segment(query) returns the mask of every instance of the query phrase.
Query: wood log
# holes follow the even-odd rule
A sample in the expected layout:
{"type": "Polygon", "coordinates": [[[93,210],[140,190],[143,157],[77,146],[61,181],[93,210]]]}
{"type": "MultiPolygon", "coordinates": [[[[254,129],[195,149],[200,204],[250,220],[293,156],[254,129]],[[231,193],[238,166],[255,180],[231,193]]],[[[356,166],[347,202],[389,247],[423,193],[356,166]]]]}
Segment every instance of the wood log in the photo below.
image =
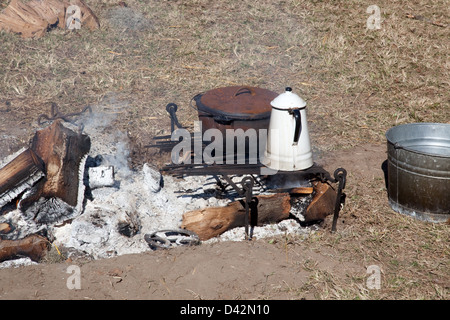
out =
{"type": "Polygon", "coordinates": [[[290,194],[305,194],[303,195],[311,194],[314,192],[314,188],[312,187],[294,187],[290,188],[279,188],[274,190],[275,192],[279,192],[281,193],[286,192],[290,194]]]}
{"type": "Polygon", "coordinates": [[[81,9],[76,5],[71,5],[66,9],[65,24],[66,29],[71,30],[76,30],[81,29],[81,20],[82,18],[81,13],[81,9]]]}
{"type": "MultiPolygon", "coordinates": [[[[236,227],[240,227],[245,225],[245,207],[243,201],[235,201],[224,207],[216,207],[190,211],[183,214],[183,221],[181,227],[196,233],[202,241],[215,237],[226,231],[236,227]]],[[[261,195],[254,197],[250,206],[250,215],[249,220],[251,225],[255,226],[259,226],[272,223],[276,223],[289,217],[290,205],[290,197],[288,193],[278,193],[271,195],[261,195]]]]}
{"type": "Polygon", "coordinates": [[[7,8],[8,9],[9,9],[13,12],[24,21],[37,26],[45,30],[47,28],[48,24],[36,11],[27,4],[20,2],[22,1],[16,0],[12,0],[10,4],[7,8]]]}
{"type": "Polygon", "coordinates": [[[303,214],[306,222],[316,221],[325,219],[326,216],[334,213],[334,209],[337,195],[336,191],[328,184],[317,181],[313,183],[315,193],[311,203],[307,208],[305,213],[303,214]]]}
{"type": "Polygon", "coordinates": [[[46,21],[49,25],[53,25],[57,23],[59,19],[58,16],[51,8],[48,1],[35,0],[31,0],[33,1],[28,2],[28,5],[35,10],[38,15],[46,21]]]}
{"type": "Polygon", "coordinates": [[[90,148],[90,140],[89,136],[75,132],[64,126],[60,120],[56,120],[48,127],[37,132],[32,140],[31,149],[42,159],[45,164],[45,171],[46,179],[38,182],[35,186],[35,188],[23,197],[19,204],[20,208],[29,215],[33,215],[33,219],[39,223],[43,223],[60,222],[64,220],[72,218],[81,211],[84,197],[84,186],[83,179],[85,162],[90,148]]]}
{"type": "Polygon", "coordinates": [[[0,169],[0,208],[14,199],[26,190],[30,188],[45,175],[44,170],[44,162],[36,154],[33,150],[27,149],[10,162],[0,169]]]}
{"type": "Polygon", "coordinates": [[[65,27],[65,15],[66,7],[68,6],[67,2],[65,2],[57,0],[44,0],[40,1],[40,3],[41,7],[42,6],[48,7],[58,19],[58,24],[57,26],[62,29],[66,28],[65,27]]]}
{"type": "Polygon", "coordinates": [[[27,237],[19,240],[0,240],[0,262],[1,262],[22,257],[29,257],[32,261],[38,262],[44,257],[47,252],[49,248],[49,243],[47,239],[38,235],[31,235],[27,237]]]}
{"type": "Polygon", "coordinates": [[[10,4],[0,14],[0,30],[4,30],[17,33],[26,38],[43,36],[49,27],[56,25],[60,28],[66,28],[66,19],[71,18],[70,11],[66,16],[66,9],[75,4],[80,11],[81,17],[80,21],[81,25],[86,27],[91,30],[99,29],[100,25],[99,20],[92,10],[88,7],[84,1],[80,0],[71,0],[67,1],[53,0],[32,0],[26,3],[16,0],[12,0],[10,4]]]}
{"type": "Polygon", "coordinates": [[[28,21],[23,20],[21,16],[17,15],[15,10],[16,2],[11,4],[0,13],[0,30],[4,30],[6,31],[20,34],[23,38],[40,37],[44,35],[46,30],[43,25],[39,24],[34,24],[28,21]]]}
{"type": "Polygon", "coordinates": [[[91,10],[83,0],[70,0],[68,1],[69,5],[77,5],[81,10],[81,23],[82,27],[86,27],[90,29],[91,30],[95,30],[100,28],[100,25],[99,20],[92,10],[91,10]]]}
{"type": "Polygon", "coordinates": [[[0,235],[5,234],[6,234],[12,231],[12,230],[11,226],[7,223],[0,223],[0,235]]]}

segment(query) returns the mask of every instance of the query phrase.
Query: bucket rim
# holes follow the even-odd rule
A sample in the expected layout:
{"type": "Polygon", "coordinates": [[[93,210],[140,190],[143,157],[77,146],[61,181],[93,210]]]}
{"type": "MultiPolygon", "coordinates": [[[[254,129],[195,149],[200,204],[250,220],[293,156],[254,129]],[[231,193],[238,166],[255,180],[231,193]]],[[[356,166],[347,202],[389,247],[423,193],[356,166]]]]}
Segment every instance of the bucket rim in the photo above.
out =
{"type": "MultiPolygon", "coordinates": [[[[438,123],[425,122],[421,123],[413,123],[403,124],[392,127],[386,131],[385,136],[388,143],[394,146],[395,149],[402,149],[417,154],[450,159],[450,155],[446,155],[438,153],[427,152],[418,150],[410,147],[401,145],[393,139],[392,134],[395,131],[401,130],[401,128],[410,127],[426,127],[430,126],[448,128],[450,131],[450,124],[442,123],[438,123]]],[[[450,142],[450,134],[448,139],[450,142]]]]}

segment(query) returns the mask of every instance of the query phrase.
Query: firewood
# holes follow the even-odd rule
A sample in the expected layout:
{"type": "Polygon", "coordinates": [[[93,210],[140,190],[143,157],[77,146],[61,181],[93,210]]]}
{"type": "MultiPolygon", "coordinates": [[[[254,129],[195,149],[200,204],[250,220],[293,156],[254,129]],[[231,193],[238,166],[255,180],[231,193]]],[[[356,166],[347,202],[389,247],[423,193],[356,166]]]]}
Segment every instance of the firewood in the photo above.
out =
{"type": "Polygon", "coordinates": [[[312,187],[294,187],[290,188],[282,188],[274,189],[275,192],[287,192],[290,194],[305,194],[303,195],[312,194],[314,190],[314,188],[312,187]]]}
{"type": "Polygon", "coordinates": [[[33,8],[36,13],[45,20],[48,24],[53,25],[58,22],[58,15],[52,10],[47,1],[35,0],[28,2],[28,4],[31,8],[33,8]]]}
{"type": "MultiPolygon", "coordinates": [[[[242,201],[235,201],[224,207],[216,207],[190,211],[183,214],[183,221],[181,227],[188,230],[195,232],[199,237],[203,241],[217,236],[228,230],[245,225],[245,208],[242,201]]],[[[276,223],[289,217],[290,205],[290,197],[288,193],[279,193],[270,195],[260,195],[253,198],[249,220],[251,225],[258,226],[272,223],[276,223]]]]}
{"type": "Polygon", "coordinates": [[[0,235],[2,234],[6,234],[10,232],[11,232],[12,228],[11,227],[8,223],[0,223],[0,235]]]}
{"type": "Polygon", "coordinates": [[[23,20],[33,25],[35,25],[41,28],[46,29],[48,25],[48,24],[43,18],[39,16],[37,12],[31,8],[28,4],[23,3],[18,0],[12,0],[8,8],[23,20]]]}
{"type": "Polygon", "coordinates": [[[42,26],[32,24],[23,20],[7,7],[0,15],[0,30],[3,30],[20,34],[23,38],[40,37],[45,33],[45,29],[42,28],[42,26]]]}
{"type": "Polygon", "coordinates": [[[57,24],[58,28],[66,28],[66,18],[71,18],[71,11],[66,16],[66,10],[73,5],[80,10],[79,27],[84,26],[91,30],[99,29],[100,25],[98,18],[88,6],[81,0],[71,0],[67,1],[55,0],[32,0],[27,3],[22,2],[19,0],[12,0],[10,4],[0,13],[0,30],[4,30],[21,34],[23,38],[38,37],[43,36],[47,30],[49,26],[53,26],[57,24]]]}
{"type": "Polygon", "coordinates": [[[55,120],[52,125],[37,132],[32,140],[31,149],[42,159],[45,164],[45,171],[46,179],[38,182],[32,191],[24,195],[23,199],[19,203],[20,208],[29,215],[32,215],[35,221],[41,223],[49,223],[68,219],[80,213],[84,196],[84,186],[83,179],[85,162],[90,148],[90,140],[89,136],[75,132],[64,126],[60,120],[55,120]]]}
{"type": "Polygon", "coordinates": [[[312,187],[295,187],[297,188],[293,188],[288,192],[291,194],[312,194],[314,190],[314,188],[312,187]]]}
{"type": "Polygon", "coordinates": [[[83,0],[70,0],[68,5],[76,5],[80,8],[81,12],[81,23],[82,27],[86,27],[90,29],[91,30],[99,29],[100,27],[99,19],[97,17],[93,12],[86,4],[83,0]]]}
{"type": "Polygon", "coordinates": [[[0,240],[0,262],[17,258],[22,257],[29,257],[32,261],[38,262],[44,257],[47,252],[49,248],[49,244],[48,240],[38,235],[31,235],[23,239],[17,240],[0,240]]]}
{"type": "Polygon", "coordinates": [[[66,7],[69,5],[65,2],[64,2],[57,0],[44,0],[40,1],[42,6],[45,6],[49,8],[58,19],[58,27],[62,29],[66,28],[65,27],[65,15],[66,7]]]}
{"type": "Polygon", "coordinates": [[[14,199],[26,190],[30,188],[39,180],[44,176],[44,162],[36,154],[33,150],[27,149],[6,165],[0,169],[0,208],[14,199]]]}
{"type": "Polygon", "coordinates": [[[81,13],[81,9],[76,5],[70,5],[66,10],[65,22],[65,26],[67,30],[81,29],[81,18],[82,20],[81,13]]]}
{"type": "Polygon", "coordinates": [[[307,208],[305,213],[303,214],[306,222],[324,220],[326,216],[334,213],[334,209],[336,201],[337,194],[335,190],[328,184],[317,181],[318,182],[314,182],[314,189],[315,193],[311,203],[307,208]]]}

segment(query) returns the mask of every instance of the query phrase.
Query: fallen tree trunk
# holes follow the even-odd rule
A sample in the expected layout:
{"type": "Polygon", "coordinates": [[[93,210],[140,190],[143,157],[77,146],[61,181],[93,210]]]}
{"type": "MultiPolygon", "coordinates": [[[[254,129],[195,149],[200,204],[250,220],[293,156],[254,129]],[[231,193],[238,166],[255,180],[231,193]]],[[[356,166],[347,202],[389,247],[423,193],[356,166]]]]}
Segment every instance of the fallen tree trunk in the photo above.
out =
{"type": "MultiPolygon", "coordinates": [[[[245,225],[245,207],[243,201],[235,201],[224,207],[220,207],[208,208],[186,212],[183,216],[182,228],[195,232],[199,237],[203,241],[219,235],[228,230],[245,225]]],[[[287,192],[270,195],[261,195],[254,197],[250,206],[250,215],[249,220],[251,225],[259,226],[271,223],[276,223],[289,217],[290,205],[290,196],[287,192]]]]}
{"type": "Polygon", "coordinates": [[[17,240],[0,240],[0,262],[1,262],[22,257],[28,257],[35,262],[39,262],[45,255],[49,248],[49,244],[48,240],[43,237],[36,235],[31,235],[23,239],[17,240]]]}

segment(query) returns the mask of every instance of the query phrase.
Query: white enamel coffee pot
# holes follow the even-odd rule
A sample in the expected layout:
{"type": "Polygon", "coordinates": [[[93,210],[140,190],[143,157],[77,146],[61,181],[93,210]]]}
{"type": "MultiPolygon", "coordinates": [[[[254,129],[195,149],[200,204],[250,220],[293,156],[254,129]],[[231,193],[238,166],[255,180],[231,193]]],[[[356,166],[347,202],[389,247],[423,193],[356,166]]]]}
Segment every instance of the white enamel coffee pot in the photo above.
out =
{"type": "Polygon", "coordinates": [[[271,103],[272,108],[265,152],[262,161],[263,164],[271,169],[283,171],[294,171],[307,169],[313,165],[312,153],[310,143],[306,113],[306,102],[296,94],[292,92],[291,88],[287,87],[285,92],[276,97],[271,103]]]}

